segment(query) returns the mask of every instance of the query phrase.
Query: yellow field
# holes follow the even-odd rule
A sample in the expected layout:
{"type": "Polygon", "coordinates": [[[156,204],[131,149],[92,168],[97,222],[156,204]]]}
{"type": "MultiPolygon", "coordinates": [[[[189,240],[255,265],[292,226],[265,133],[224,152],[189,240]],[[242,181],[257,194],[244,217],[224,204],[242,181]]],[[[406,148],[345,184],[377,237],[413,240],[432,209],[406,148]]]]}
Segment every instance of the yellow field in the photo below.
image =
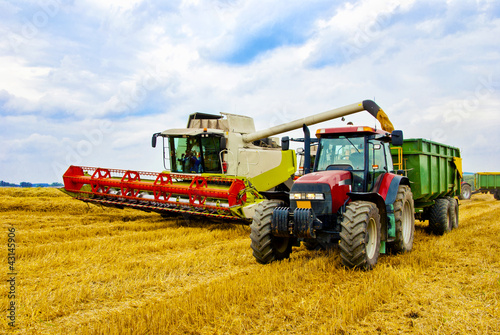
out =
{"type": "Polygon", "coordinates": [[[264,266],[256,264],[251,253],[248,227],[237,225],[205,225],[164,220],[159,215],[130,210],[105,209],[77,201],[54,189],[0,189],[1,247],[1,312],[0,333],[41,334],[279,334],[375,334],[500,334],[500,201],[495,201],[491,195],[476,195],[469,201],[462,201],[460,208],[460,228],[442,237],[428,235],[424,230],[426,223],[417,226],[413,252],[409,254],[382,256],[375,270],[368,272],[346,270],[341,266],[338,251],[326,252],[307,251],[304,247],[295,248],[290,260],[264,266]],[[8,227],[16,228],[16,330],[12,331],[7,324],[8,288],[7,241],[8,227]]]}

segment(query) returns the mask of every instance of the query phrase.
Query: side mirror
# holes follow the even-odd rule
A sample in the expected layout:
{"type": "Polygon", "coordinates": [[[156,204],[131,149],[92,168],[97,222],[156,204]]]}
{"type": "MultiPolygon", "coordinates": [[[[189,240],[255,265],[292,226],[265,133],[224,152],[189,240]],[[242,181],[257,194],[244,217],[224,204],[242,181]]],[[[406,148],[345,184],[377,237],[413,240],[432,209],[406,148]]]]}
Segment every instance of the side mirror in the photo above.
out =
{"type": "Polygon", "coordinates": [[[157,137],[160,136],[161,133],[155,133],[154,135],[153,133],[152,140],[152,147],[155,148],[157,143],[157,137]]]}
{"type": "Polygon", "coordinates": [[[281,142],[282,149],[283,151],[288,150],[289,150],[289,148],[290,140],[288,136],[284,136],[286,137],[282,137],[281,142]]]}
{"type": "Polygon", "coordinates": [[[394,130],[391,135],[392,141],[392,145],[395,146],[402,146],[403,144],[403,132],[400,130],[394,130]]]}
{"type": "Polygon", "coordinates": [[[227,149],[227,142],[225,137],[220,137],[220,149],[221,151],[227,149]]]}

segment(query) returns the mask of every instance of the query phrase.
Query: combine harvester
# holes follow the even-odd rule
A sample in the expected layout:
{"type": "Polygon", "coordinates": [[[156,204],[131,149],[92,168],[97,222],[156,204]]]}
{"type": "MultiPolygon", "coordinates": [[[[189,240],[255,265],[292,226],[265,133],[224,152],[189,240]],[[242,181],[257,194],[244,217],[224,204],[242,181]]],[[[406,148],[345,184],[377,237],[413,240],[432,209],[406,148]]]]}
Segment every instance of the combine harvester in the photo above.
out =
{"type": "Polygon", "coordinates": [[[329,248],[340,243],[343,265],[371,270],[376,263],[380,253],[386,252],[386,244],[397,253],[412,249],[414,229],[414,206],[417,218],[430,220],[434,232],[441,234],[458,225],[458,202],[452,197],[460,192],[460,157],[458,149],[425,141],[429,147],[418,152],[404,149],[412,143],[403,140],[401,131],[394,131],[393,126],[381,108],[370,99],[360,102],[259,131],[255,131],[253,119],[245,116],[229,114],[216,115],[197,113],[190,115],[187,128],[167,130],[153,135],[152,146],[156,146],[158,137],[163,138],[163,153],[166,171],[159,173],[73,166],[69,167],[63,177],[66,192],[79,200],[119,208],[128,207],[158,212],[165,216],[183,214],[230,220],[251,225],[251,245],[255,259],[264,264],[289,257],[293,246],[304,242],[308,248],[329,248]],[[313,172],[308,169],[311,143],[308,126],[366,110],[380,122],[382,130],[357,126],[321,129],[316,134],[319,140],[313,172]],[[304,129],[304,175],[294,181],[297,168],[295,151],[289,149],[290,138],[283,136],[280,147],[272,136],[299,128],[304,129]],[[396,152],[402,175],[407,169],[408,177],[394,173],[389,142],[395,147],[404,146],[396,152]],[[418,172],[413,162],[415,158],[418,162],[418,172]]]}

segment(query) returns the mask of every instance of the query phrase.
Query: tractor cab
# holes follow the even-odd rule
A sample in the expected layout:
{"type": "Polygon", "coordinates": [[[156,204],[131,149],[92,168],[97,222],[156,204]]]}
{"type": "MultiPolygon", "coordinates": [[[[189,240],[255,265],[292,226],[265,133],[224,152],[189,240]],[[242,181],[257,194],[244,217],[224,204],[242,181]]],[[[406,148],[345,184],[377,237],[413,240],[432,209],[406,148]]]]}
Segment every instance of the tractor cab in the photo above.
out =
{"type": "Polygon", "coordinates": [[[372,191],[375,185],[377,178],[384,173],[393,171],[393,163],[389,145],[391,141],[391,134],[381,130],[377,130],[370,127],[363,127],[352,126],[348,127],[319,129],[316,134],[319,139],[318,147],[314,167],[314,172],[337,170],[343,170],[352,172],[351,192],[368,192],[372,191]]]}

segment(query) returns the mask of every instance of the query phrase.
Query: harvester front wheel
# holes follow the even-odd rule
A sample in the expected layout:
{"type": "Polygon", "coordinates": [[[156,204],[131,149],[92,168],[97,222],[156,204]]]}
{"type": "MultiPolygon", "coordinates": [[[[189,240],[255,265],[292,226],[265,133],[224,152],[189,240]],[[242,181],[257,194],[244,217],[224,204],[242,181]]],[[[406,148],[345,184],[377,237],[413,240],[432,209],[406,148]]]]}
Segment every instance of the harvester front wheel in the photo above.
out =
{"type": "Polygon", "coordinates": [[[453,226],[452,217],[452,208],[450,202],[445,198],[439,198],[435,200],[435,204],[430,207],[429,214],[429,228],[431,232],[437,235],[442,235],[447,232],[451,231],[453,226]]]}
{"type": "Polygon", "coordinates": [[[415,229],[414,206],[413,196],[410,187],[405,185],[400,185],[394,206],[395,228],[396,234],[394,242],[391,245],[393,251],[397,253],[402,252],[408,252],[412,250],[415,229]]]}
{"type": "Polygon", "coordinates": [[[272,215],[275,208],[278,207],[283,206],[284,202],[271,200],[269,201],[265,201],[259,204],[255,212],[252,223],[250,226],[251,230],[250,239],[251,237],[251,247],[253,251],[253,255],[257,261],[262,264],[267,264],[274,261],[288,258],[292,249],[292,243],[291,238],[272,236],[272,215]]]}
{"type": "Polygon", "coordinates": [[[376,204],[365,201],[354,201],[347,205],[341,225],[340,242],[339,246],[341,258],[343,265],[349,268],[358,268],[366,270],[371,270],[377,263],[380,252],[380,240],[381,234],[380,215],[376,204]]]}

